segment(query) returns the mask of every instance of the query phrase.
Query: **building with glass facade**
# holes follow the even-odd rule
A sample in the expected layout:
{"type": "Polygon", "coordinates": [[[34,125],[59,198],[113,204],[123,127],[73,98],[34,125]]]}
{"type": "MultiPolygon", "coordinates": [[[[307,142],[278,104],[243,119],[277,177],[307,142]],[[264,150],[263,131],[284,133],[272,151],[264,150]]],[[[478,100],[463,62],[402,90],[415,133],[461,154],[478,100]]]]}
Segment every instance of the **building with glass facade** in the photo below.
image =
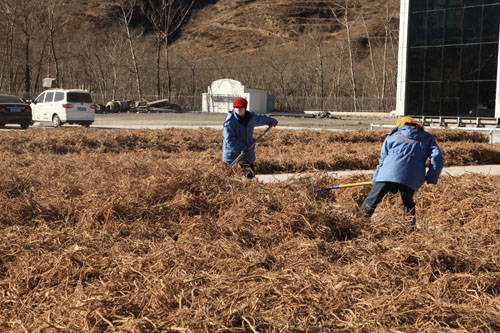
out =
{"type": "Polygon", "coordinates": [[[400,35],[398,71],[397,107],[396,114],[401,115],[443,117],[483,117],[500,119],[500,60],[499,51],[500,29],[500,0],[402,0],[400,16],[400,35]]]}

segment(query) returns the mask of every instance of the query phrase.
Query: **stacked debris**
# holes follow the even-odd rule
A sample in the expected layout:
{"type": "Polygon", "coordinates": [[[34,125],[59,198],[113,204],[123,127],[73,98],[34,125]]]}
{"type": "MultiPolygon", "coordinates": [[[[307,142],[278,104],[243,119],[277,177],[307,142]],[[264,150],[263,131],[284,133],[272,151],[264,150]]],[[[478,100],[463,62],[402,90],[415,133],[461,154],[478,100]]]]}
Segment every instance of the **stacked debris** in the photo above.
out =
{"type": "Polygon", "coordinates": [[[132,108],[134,112],[142,113],[143,112],[183,112],[180,106],[174,103],[170,103],[168,99],[162,99],[160,100],[152,101],[148,102],[146,101],[136,102],[132,108]]]}
{"type": "Polygon", "coordinates": [[[124,100],[126,101],[113,100],[106,103],[105,109],[107,113],[131,112],[140,113],[168,112],[182,112],[182,108],[178,105],[173,103],[170,103],[168,99],[161,99],[163,100],[149,101],[144,101],[124,100]]]}
{"type": "MultiPolygon", "coordinates": [[[[498,207],[500,176],[468,175],[456,178],[443,176],[437,186],[424,185],[417,194],[417,217],[422,225],[440,227],[431,232],[427,227],[412,233],[409,221],[397,209],[399,197],[390,195],[383,199],[371,221],[353,217],[352,213],[370,189],[356,186],[336,193],[312,191],[339,181],[327,178],[270,184],[240,178],[231,167],[220,163],[220,131],[109,131],[83,128],[52,131],[7,132],[0,146],[0,210],[0,327],[5,331],[57,330],[66,332],[147,331],[184,332],[230,332],[429,331],[495,332],[499,330],[500,213],[498,207]]],[[[269,145],[285,139],[296,148],[317,144],[310,131],[300,134],[283,132],[283,136],[267,137],[269,145]]],[[[346,145],[328,135],[332,151],[346,145]]],[[[288,159],[283,153],[283,163],[296,163],[298,158],[288,159]]],[[[359,177],[349,177],[343,182],[360,182],[359,177]]],[[[300,158],[309,158],[302,147],[300,158]]],[[[490,150],[500,151],[498,146],[490,146],[490,150]]],[[[360,134],[351,134],[353,138],[362,139],[360,134]]]]}

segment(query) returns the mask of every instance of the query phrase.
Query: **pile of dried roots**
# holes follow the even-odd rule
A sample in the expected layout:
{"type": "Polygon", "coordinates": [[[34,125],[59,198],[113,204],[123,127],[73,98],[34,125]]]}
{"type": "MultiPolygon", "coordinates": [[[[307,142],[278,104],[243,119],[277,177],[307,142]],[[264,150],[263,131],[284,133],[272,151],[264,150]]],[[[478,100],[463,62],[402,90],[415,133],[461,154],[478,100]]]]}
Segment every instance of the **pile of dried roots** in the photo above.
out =
{"type": "MultiPolygon", "coordinates": [[[[318,188],[338,183],[366,180],[356,176],[343,179],[320,178],[273,184],[244,179],[236,170],[220,163],[220,131],[97,131],[90,129],[63,129],[55,131],[30,131],[2,134],[0,169],[0,310],[1,331],[142,331],[241,332],[400,331],[500,331],[500,245],[499,176],[468,175],[455,178],[443,176],[437,186],[425,185],[416,193],[418,231],[412,231],[407,217],[400,212],[398,196],[387,195],[370,221],[353,216],[370,187],[358,187],[326,192],[314,192],[318,188]]],[[[299,150],[302,158],[314,161],[303,146],[315,153],[316,142],[299,142],[315,132],[275,132],[260,148],[259,155],[271,165],[280,166],[261,151],[284,139],[299,150]]],[[[498,156],[500,146],[440,140],[446,151],[476,148],[478,158],[486,157],[485,148],[498,156]]],[[[332,156],[347,144],[327,133],[328,145],[318,136],[319,148],[328,146],[332,156]]],[[[350,133],[364,145],[379,150],[381,141],[360,140],[374,134],[350,133]]],[[[292,169],[298,169],[299,156],[287,159],[292,169]]]]}
{"type": "MultiPolygon", "coordinates": [[[[99,154],[149,151],[160,154],[162,158],[176,158],[200,160],[211,160],[214,164],[222,159],[222,134],[220,130],[210,129],[193,130],[181,129],[149,130],[131,130],[109,131],[93,129],[76,128],[71,130],[14,132],[2,133],[0,151],[18,154],[32,153],[36,154],[49,153],[60,155],[79,153],[99,154]]],[[[256,148],[257,158],[257,168],[259,173],[275,173],[320,170],[328,171],[345,170],[374,169],[377,165],[383,140],[386,132],[382,131],[350,131],[340,132],[305,130],[276,130],[270,132],[260,140],[256,148]]],[[[500,144],[488,144],[488,138],[480,132],[452,130],[431,130],[443,152],[446,166],[500,163],[500,144]]],[[[255,135],[259,135],[263,129],[257,129],[255,135]]]]}

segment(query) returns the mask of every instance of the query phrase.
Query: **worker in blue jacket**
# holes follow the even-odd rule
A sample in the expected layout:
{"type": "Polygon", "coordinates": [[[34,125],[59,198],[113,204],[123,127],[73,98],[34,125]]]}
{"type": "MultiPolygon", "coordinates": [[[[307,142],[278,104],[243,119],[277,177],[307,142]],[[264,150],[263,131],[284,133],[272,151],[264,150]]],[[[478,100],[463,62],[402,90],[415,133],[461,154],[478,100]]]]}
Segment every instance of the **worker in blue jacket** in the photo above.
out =
{"type": "Polygon", "coordinates": [[[413,224],[416,225],[415,210],[415,204],[413,200],[414,193],[426,182],[432,184],[437,184],[443,165],[443,157],[439,147],[431,134],[425,131],[421,123],[413,118],[406,116],[398,119],[392,132],[388,133],[381,150],[380,159],[372,180],[373,187],[361,206],[360,215],[370,217],[384,196],[389,192],[395,193],[400,192],[403,210],[412,216],[413,224]],[[429,158],[429,168],[426,172],[426,162],[429,158]]]}
{"type": "MultiPolygon", "coordinates": [[[[223,162],[231,163],[254,142],[253,133],[255,127],[264,125],[275,126],[279,123],[277,120],[266,115],[256,113],[247,109],[248,101],[241,97],[237,97],[233,103],[233,110],[229,111],[223,125],[223,162]]],[[[255,170],[254,163],[256,158],[254,149],[252,148],[247,155],[242,158],[239,163],[244,169],[248,170],[247,177],[251,178],[255,176],[255,170]]]]}

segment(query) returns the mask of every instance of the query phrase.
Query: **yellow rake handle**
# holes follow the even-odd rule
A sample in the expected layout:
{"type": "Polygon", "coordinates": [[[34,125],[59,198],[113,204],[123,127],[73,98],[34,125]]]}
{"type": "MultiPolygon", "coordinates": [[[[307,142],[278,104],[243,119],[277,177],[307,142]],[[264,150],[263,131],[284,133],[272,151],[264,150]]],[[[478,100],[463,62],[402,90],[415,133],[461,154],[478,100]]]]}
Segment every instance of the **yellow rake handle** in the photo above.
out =
{"type": "Polygon", "coordinates": [[[348,187],[362,186],[366,185],[370,185],[372,184],[371,180],[366,182],[351,183],[345,184],[335,185],[328,187],[322,188],[315,191],[321,191],[335,189],[343,188],[348,187]]]}

